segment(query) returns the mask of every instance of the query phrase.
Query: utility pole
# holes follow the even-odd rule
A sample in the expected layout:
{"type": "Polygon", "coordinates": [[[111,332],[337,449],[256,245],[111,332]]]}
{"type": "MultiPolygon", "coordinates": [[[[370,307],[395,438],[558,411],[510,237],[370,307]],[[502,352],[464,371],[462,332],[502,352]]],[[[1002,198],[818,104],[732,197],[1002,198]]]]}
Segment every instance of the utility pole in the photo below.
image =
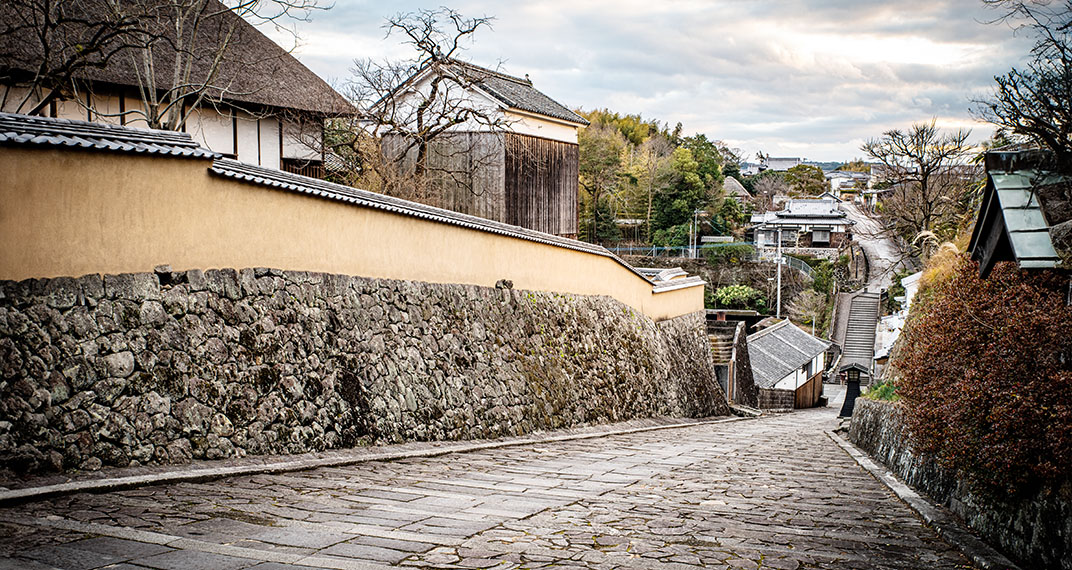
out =
{"type": "Polygon", "coordinates": [[[781,227],[778,227],[777,232],[777,247],[776,252],[777,274],[776,293],[777,297],[776,306],[776,318],[780,319],[781,297],[781,284],[782,262],[781,245],[782,247],[782,231],[781,227]]]}

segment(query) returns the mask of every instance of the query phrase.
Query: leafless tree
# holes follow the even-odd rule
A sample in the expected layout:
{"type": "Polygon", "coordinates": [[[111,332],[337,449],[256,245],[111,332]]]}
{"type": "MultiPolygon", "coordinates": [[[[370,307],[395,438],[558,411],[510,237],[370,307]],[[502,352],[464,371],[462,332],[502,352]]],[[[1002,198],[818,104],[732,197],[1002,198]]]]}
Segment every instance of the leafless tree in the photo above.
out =
{"type": "Polygon", "coordinates": [[[651,224],[653,209],[653,199],[656,192],[669,177],[666,168],[673,151],[673,146],[665,136],[655,135],[644,141],[639,149],[642,156],[645,176],[646,204],[646,235],[650,241],[652,234],[651,224]]]}
{"type": "Polygon", "coordinates": [[[995,77],[997,86],[992,98],[977,102],[982,117],[1053,152],[1059,167],[1065,171],[1072,171],[1072,70],[1072,0],[983,0],[987,4],[1002,11],[1002,15],[995,21],[1009,24],[1019,31],[1032,35],[1036,41],[1031,52],[1032,58],[1023,69],[1013,69],[1003,75],[995,77]]]}
{"type": "Polygon", "coordinates": [[[916,123],[907,132],[896,129],[885,132],[881,138],[868,140],[861,148],[870,157],[881,164],[877,183],[888,188],[888,193],[881,203],[882,213],[892,232],[909,243],[917,242],[916,238],[925,232],[930,232],[942,239],[950,239],[957,228],[957,224],[968,208],[979,172],[977,166],[969,163],[968,159],[971,148],[968,142],[970,131],[961,130],[942,134],[933,120],[928,123],[916,123]]]}
{"type": "Polygon", "coordinates": [[[39,114],[55,101],[69,94],[75,79],[90,69],[101,69],[113,63],[117,56],[128,49],[144,47],[146,22],[133,7],[123,11],[116,9],[118,5],[108,0],[4,0],[0,5],[0,83],[3,95],[0,99],[0,109],[18,113],[39,114]]]}
{"type": "Polygon", "coordinates": [[[360,112],[356,119],[334,121],[328,137],[328,152],[344,158],[353,178],[361,181],[364,186],[407,198],[436,203],[438,194],[448,188],[460,188],[478,194],[483,186],[475,178],[497,156],[501,156],[502,135],[512,122],[493,105],[474,95],[481,83],[496,75],[497,71],[472,65],[461,59],[474,34],[481,29],[491,27],[492,17],[468,18],[449,8],[398,14],[386,21],[386,37],[399,36],[413,51],[413,57],[404,61],[356,60],[347,94],[360,112]]]}
{"type": "MultiPolygon", "coordinates": [[[[247,71],[270,59],[280,59],[288,50],[258,50],[248,43],[258,24],[286,29],[285,23],[307,18],[310,10],[317,8],[317,0],[6,0],[0,6],[4,29],[0,34],[0,75],[10,75],[8,83],[15,83],[30,70],[29,89],[17,107],[20,112],[38,113],[54,100],[93,88],[94,81],[137,85],[141,104],[122,111],[129,118],[143,118],[150,128],[181,130],[195,110],[205,105],[232,104],[268,85],[269,77],[257,84],[249,78],[262,75],[247,71]]],[[[107,116],[101,109],[94,109],[95,114],[107,116]]]]}
{"type": "Polygon", "coordinates": [[[787,195],[790,188],[783,175],[773,172],[759,174],[753,187],[755,198],[753,204],[755,210],[760,212],[771,210],[774,206],[774,196],[787,195]]]}
{"type": "Polygon", "coordinates": [[[266,87],[270,78],[253,85],[248,80],[248,71],[268,60],[281,58],[290,50],[281,50],[267,53],[251,50],[247,41],[257,25],[286,29],[286,22],[307,19],[310,11],[317,8],[317,0],[111,0],[118,12],[133,10],[149,24],[140,32],[143,36],[137,47],[125,51],[137,80],[142,106],[129,112],[143,117],[150,127],[181,130],[195,110],[205,105],[215,106],[227,101],[233,106],[235,99],[243,99],[266,87]]]}

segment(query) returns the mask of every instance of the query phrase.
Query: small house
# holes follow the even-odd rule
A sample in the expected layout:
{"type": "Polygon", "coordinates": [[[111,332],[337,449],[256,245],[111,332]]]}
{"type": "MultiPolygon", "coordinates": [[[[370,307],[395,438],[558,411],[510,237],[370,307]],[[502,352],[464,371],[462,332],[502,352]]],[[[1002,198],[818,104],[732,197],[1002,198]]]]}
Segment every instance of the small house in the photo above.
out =
{"type": "Polygon", "coordinates": [[[416,121],[415,103],[431,100],[431,84],[438,79],[437,96],[443,100],[442,105],[467,106],[480,110],[481,119],[448,126],[448,135],[425,141],[422,159],[404,132],[384,131],[385,154],[393,161],[400,161],[405,168],[411,168],[420,160],[425,160],[425,171],[447,173],[436,179],[438,206],[460,212],[560,236],[574,237],[578,234],[579,159],[578,130],[588,125],[587,120],[535,88],[531,80],[452,59],[430,62],[377,104],[389,107],[386,116],[405,117],[404,121],[416,121]]]}
{"type": "Polygon", "coordinates": [[[751,228],[757,248],[772,248],[777,247],[780,235],[782,248],[821,249],[836,250],[851,241],[851,229],[855,222],[848,219],[838,200],[829,198],[818,199],[790,199],[781,211],[757,213],[751,216],[751,228]]]}
{"type": "Polygon", "coordinates": [[[832,343],[810,335],[786,319],[775,325],[749,335],[747,339],[748,353],[754,381],[759,393],[759,407],[766,409],[786,409],[814,407],[822,395],[822,379],[826,364],[826,352],[832,343]]]}

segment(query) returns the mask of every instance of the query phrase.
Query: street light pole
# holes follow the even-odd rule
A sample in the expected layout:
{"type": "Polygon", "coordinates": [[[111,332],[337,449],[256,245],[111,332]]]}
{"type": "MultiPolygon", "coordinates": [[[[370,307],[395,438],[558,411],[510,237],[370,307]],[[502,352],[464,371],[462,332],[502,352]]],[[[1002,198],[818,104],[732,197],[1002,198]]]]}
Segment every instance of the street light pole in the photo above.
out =
{"type": "Polygon", "coordinates": [[[780,319],[781,297],[781,284],[782,262],[781,245],[782,247],[782,231],[781,227],[777,227],[777,247],[776,251],[777,275],[776,294],[777,298],[776,305],[776,318],[780,319]]]}

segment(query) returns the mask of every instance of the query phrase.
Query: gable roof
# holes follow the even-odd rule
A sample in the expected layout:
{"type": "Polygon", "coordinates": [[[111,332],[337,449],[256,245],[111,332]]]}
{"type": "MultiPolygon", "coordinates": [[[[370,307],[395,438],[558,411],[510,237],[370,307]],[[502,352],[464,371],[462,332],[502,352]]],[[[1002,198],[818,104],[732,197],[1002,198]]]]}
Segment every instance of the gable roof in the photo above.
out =
{"type": "Polygon", "coordinates": [[[436,65],[442,65],[445,71],[459,75],[493,100],[507,108],[544,116],[584,126],[590,122],[535,88],[527,77],[523,79],[455,59],[441,62],[434,62],[421,68],[394,91],[398,92],[402,86],[416,82],[428,73],[436,65]]]}
{"type": "Polygon", "coordinates": [[[748,353],[756,386],[762,388],[771,388],[788,375],[799,369],[830,347],[831,343],[812,336],[794,325],[787,319],[775,325],[748,336],[748,353]]]}
{"type": "Polygon", "coordinates": [[[1058,175],[1046,170],[1049,154],[1036,150],[1003,150],[988,152],[985,158],[987,177],[981,206],[969,246],[972,259],[979,262],[980,275],[985,277],[997,261],[1016,261],[1021,268],[1032,269],[1060,267],[1063,260],[1072,256],[1072,177],[1058,175]]]}
{"type": "Polygon", "coordinates": [[[724,181],[723,186],[727,196],[738,198],[749,199],[752,197],[745,187],[735,178],[732,176],[727,176],[724,181]]]}
{"type": "Polygon", "coordinates": [[[832,224],[843,225],[855,225],[854,221],[848,219],[846,213],[839,206],[840,201],[835,198],[825,198],[821,199],[791,199],[783,210],[753,214],[750,221],[754,224],[793,225],[805,224],[810,225],[832,224]]]}
{"type": "MultiPolygon", "coordinates": [[[[228,9],[218,0],[208,0],[203,7],[204,15],[194,37],[183,38],[192,54],[191,73],[194,83],[210,75],[217,48],[228,33],[232,33],[225,56],[207,93],[209,97],[231,103],[289,109],[327,115],[356,113],[356,109],[341,95],[289,53],[236,13],[228,9]]],[[[158,22],[151,18],[145,25],[162,40],[153,45],[153,63],[157,87],[171,87],[177,50],[168,48],[175,42],[176,31],[167,11],[169,4],[162,0],[156,0],[155,9],[162,11],[158,22]]],[[[80,73],[79,80],[100,84],[138,88],[143,84],[137,78],[136,63],[142,57],[140,52],[126,51],[113,56],[105,67],[88,67],[80,73]]],[[[22,32],[0,37],[0,52],[8,55],[11,60],[0,64],[10,74],[14,72],[35,72],[42,57],[40,44],[22,32]]],[[[14,8],[0,9],[0,16],[6,25],[9,19],[18,17],[14,8]]],[[[90,11],[104,9],[89,1],[84,8],[90,11]]],[[[69,30],[76,38],[78,30],[69,30]]]]}

